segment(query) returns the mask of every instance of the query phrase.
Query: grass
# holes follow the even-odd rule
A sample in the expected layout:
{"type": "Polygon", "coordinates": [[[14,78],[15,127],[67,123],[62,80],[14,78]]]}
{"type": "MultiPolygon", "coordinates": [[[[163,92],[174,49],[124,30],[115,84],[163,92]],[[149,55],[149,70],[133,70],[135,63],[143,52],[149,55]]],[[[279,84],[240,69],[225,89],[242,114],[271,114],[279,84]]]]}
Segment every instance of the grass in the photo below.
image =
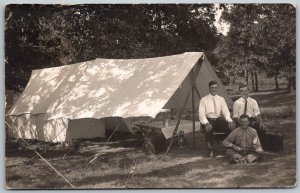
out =
{"type": "Polygon", "coordinates": [[[264,118],[270,119],[277,118],[285,118],[293,116],[296,112],[296,93],[290,93],[286,91],[282,92],[278,92],[263,93],[261,94],[259,93],[252,97],[257,100],[260,108],[260,110],[264,118]]]}
{"type": "MultiPolygon", "coordinates": [[[[79,189],[94,188],[100,189],[107,188],[224,188],[277,187],[294,187],[296,180],[296,147],[295,94],[283,92],[277,93],[259,93],[253,96],[258,102],[264,115],[266,124],[271,131],[281,132],[285,135],[284,150],[276,155],[263,155],[263,162],[246,165],[235,165],[230,163],[221,150],[217,152],[218,158],[208,159],[206,147],[202,133],[196,133],[196,149],[191,148],[192,136],[186,135],[190,147],[183,149],[179,149],[175,145],[167,156],[163,153],[156,155],[147,155],[141,149],[141,140],[134,136],[119,137],[106,144],[104,140],[94,140],[82,141],[73,149],[66,149],[59,145],[49,146],[47,152],[41,152],[49,162],[79,189]],[[94,158],[96,154],[100,155],[89,168],[85,169],[90,160],[94,158]]],[[[29,149],[20,148],[20,142],[8,140],[6,146],[6,179],[8,188],[19,189],[68,189],[71,187],[29,149]]],[[[37,147],[39,142],[30,141],[37,147]]],[[[39,146],[47,145],[43,143],[39,146]]]]}
{"type": "MultiPolygon", "coordinates": [[[[274,90],[276,89],[274,78],[275,77],[269,78],[268,79],[264,73],[258,73],[258,85],[259,91],[274,90]]],[[[236,77],[234,82],[231,82],[228,86],[227,84],[226,88],[230,93],[228,94],[237,95],[238,93],[238,88],[240,84],[244,84],[245,82],[245,78],[243,77],[236,77]]],[[[282,76],[283,77],[278,77],[278,84],[280,89],[286,89],[288,84],[288,82],[287,78],[282,76]]],[[[250,77],[249,78],[248,83],[249,85],[249,89],[252,90],[252,83],[250,77]]]]}
{"type": "MultiPolygon", "coordinates": [[[[196,140],[197,138],[196,148],[179,149],[174,147],[168,156],[163,153],[156,155],[148,155],[141,151],[139,147],[133,144],[125,150],[122,146],[120,141],[118,149],[116,145],[117,141],[114,141],[114,146],[109,145],[105,147],[99,143],[98,148],[92,148],[93,150],[84,154],[78,153],[91,145],[80,147],[75,153],[64,156],[64,151],[53,155],[45,154],[46,159],[79,189],[94,188],[203,188],[244,187],[272,187],[293,186],[295,183],[296,170],[295,141],[295,124],[287,123],[271,122],[267,125],[273,129],[280,129],[284,131],[285,137],[285,150],[279,153],[279,156],[264,156],[263,162],[243,166],[230,164],[226,157],[219,156],[214,159],[208,159],[203,136],[201,133],[197,133],[196,140]],[[96,152],[106,152],[101,149],[110,150],[100,156],[89,169],[84,169],[88,162],[93,159],[96,152]]],[[[33,159],[31,162],[25,151],[16,151],[14,155],[7,155],[6,161],[7,177],[7,186],[11,188],[32,188],[36,189],[51,188],[68,189],[71,187],[43,162],[39,159],[33,159]]],[[[224,153],[218,152],[221,156],[224,153]]]]}
{"type": "Polygon", "coordinates": [[[264,107],[260,108],[261,113],[264,115],[264,118],[286,118],[290,116],[292,116],[293,112],[293,111],[292,107],[286,106],[282,107],[264,107]]]}

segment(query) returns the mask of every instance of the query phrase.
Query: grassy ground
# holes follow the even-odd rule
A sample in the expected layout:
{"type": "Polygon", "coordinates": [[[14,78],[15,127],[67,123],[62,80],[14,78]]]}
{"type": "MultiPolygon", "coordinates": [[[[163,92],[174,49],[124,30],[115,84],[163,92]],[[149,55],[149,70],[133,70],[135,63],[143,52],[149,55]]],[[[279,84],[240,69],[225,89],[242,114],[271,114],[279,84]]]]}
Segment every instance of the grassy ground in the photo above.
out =
{"type": "MultiPolygon", "coordinates": [[[[197,133],[196,149],[190,148],[181,149],[174,147],[167,156],[163,153],[156,155],[148,155],[141,151],[141,140],[135,136],[128,136],[124,139],[115,139],[106,145],[103,141],[83,141],[75,148],[63,148],[58,145],[52,146],[42,143],[32,142],[49,162],[69,180],[77,188],[206,188],[240,187],[238,188],[259,187],[291,187],[295,185],[296,179],[296,141],[295,94],[282,93],[264,93],[253,96],[259,103],[265,116],[266,124],[272,131],[284,133],[285,137],[284,144],[284,151],[274,155],[264,155],[261,162],[247,165],[236,165],[229,163],[223,152],[219,150],[217,158],[208,159],[202,133],[197,133]],[[89,168],[85,168],[89,162],[96,154],[100,155],[89,168]],[[277,112],[277,108],[281,109],[286,108],[277,112]],[[43,145],[47,147],[45,152],[43,145]]],[[[31,151],[24,148],[20,142],[12,141],[7,141],[6,150],[6,176],[8,188],[25,189],[38,189],[42,188],[67,189],[71,187],[48,166],[31,151]]]]}

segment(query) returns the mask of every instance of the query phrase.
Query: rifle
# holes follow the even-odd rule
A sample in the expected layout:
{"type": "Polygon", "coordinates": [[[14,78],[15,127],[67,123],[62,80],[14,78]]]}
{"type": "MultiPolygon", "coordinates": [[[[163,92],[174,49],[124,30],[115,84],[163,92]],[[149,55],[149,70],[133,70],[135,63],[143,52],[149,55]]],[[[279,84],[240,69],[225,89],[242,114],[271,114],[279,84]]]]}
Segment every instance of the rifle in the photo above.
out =
{"type": "MultiPolygon", "coordinates": [[[[260,154],[271,155],[279,155],[277,154],[272,152],[264,151],[257,151],[253,149],[245,148],[241,148],[241,151],[237,151],[237,152],[250,151],[260,154]]],[[[231,148],[220,148],[222,149],[218,149],[221,150],[226,150],[231,148]]]]}
{"type": "Polygon", "coordinates": [[[259,154],[272,155],[279,155],[277,154],[272,152],[264,151],[265,150],[261,151],[257,151],[253,149],[243,148],[242,147],[242,151],[251,151],[255,152],[259,154]]]}

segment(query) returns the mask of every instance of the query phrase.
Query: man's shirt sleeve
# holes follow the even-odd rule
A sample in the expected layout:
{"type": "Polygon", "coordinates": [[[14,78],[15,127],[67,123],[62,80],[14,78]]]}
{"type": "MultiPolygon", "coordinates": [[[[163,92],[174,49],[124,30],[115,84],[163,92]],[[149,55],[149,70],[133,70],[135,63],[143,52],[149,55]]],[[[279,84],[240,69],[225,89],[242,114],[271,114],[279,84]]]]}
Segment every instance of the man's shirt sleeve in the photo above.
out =
{"type": "Polygon", "coordinates": [[[233,104],[233,118],[239,118],[239,116],[238,109],[239,111],[238,107],[238,103],[236,100],[233,104]]]}
{"type": "Polygon", "coordinates": [[[232,131],[229,135],[230,136],[228,136],[224,139],[223,144],[225,147],[232,147],[236,137],[236,131],[238,130],[236,130],[232,131]]]}
{"type": "Polygon", "coordinates": [[[255,149],[260,148],[262,149],[262,146],[257,133],[255,129],[253,132],[254,132],[253,145],[253,146],[255,149]]]}
{"type": "Polygon", "coordinates": [[[206,117],[205,102],[203,99],[203,97],[200,101],[199,110],[199,119],[202,125],[203,124],[207,124],[208,122],[207,118],[206,117]]]}
{"type": "Polygon", "coordinates": [[[222,99],[222,112],[227,122],[232,122],[232,120],[230,116],[230,113],[224,98],[222,97],[221,101],[222,99]]]}
{"type": "Polygon", "coordinates": [[[260,111],[257,101],[254,100],[253,103],[253,107],[254,115],[257,116],[260,114],[261,114],[260,111]]]}

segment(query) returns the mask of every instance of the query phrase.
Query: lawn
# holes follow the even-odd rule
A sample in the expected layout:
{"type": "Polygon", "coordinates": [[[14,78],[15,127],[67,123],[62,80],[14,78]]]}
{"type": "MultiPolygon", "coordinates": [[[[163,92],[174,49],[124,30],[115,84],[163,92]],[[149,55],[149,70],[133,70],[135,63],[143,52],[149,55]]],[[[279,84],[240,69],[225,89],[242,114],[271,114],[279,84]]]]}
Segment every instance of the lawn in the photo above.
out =
{"type": "MultiPolygon", "coordinates": [[[[117,137],[107,144],[102,140],[90,140],[82,141],[75,147],[63,147],[59,144],[51,145],[46,143],[30,141],[43,156],[77,188],[81,189],[92,188],[210,188],[238,187],[240,188],[259,187],[294,187],[296,180],[296,130],[295,105],[296,99],[295,95],[284,92],[276,93],[272,92],[254,95],[261,107],[267,125],[270,130],[284,134],[284,150],[276,155],[263,155],[262,162],[245,165],[238,165],[232,164],[223,156],[224,152],[220,150],[217,157],[213,159],[207,158],[207,152],[202,133],[196,133],[196,148],[189,147],[182,149],[174,146],[169,154],[147,155],[141,148],[141,139],[137,136],[127,135],[122,138],[117,137]],[[89,161],[94,158],[96,153],[99,157],[88,166],[89,161]]],[[[39,189],[43,188],[60,189],[68,189],[72,187],[44,162],[40,159],[19,140],[8,140],[6,146],[6,172],[7,188],[14,189],[39,189]]]]}

